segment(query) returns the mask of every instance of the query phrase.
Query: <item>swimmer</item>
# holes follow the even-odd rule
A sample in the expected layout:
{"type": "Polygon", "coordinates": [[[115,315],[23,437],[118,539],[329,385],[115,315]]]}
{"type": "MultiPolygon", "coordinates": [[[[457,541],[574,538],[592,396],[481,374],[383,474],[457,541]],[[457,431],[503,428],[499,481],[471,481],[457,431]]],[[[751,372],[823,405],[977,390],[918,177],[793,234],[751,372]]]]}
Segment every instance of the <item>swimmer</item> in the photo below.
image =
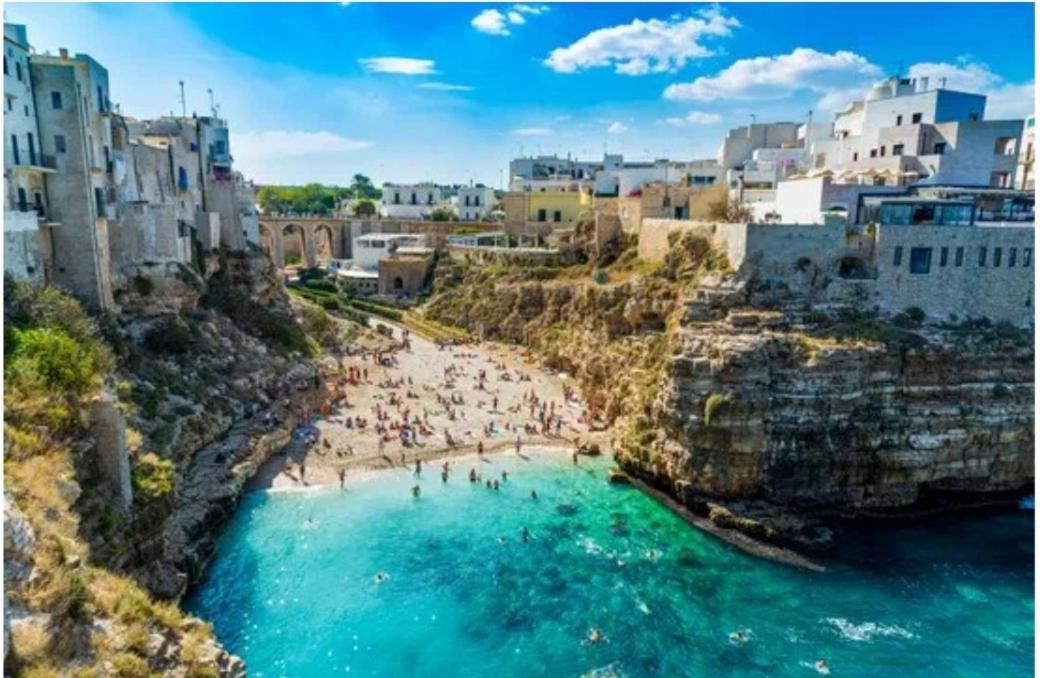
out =
{"type": "Polygon", "coordinates": [[[587,638],[587,644],[595,644],[600,642],[603,640],[603,636],[601,630],[597,628],[592,628],[589,632],[587,638]]]}
{"type": "Polygon", "coordinates": [[[532,490],[530,494],[530,496],[532,500],[537,500],[538,498],[538,494],[537,496],[536,490],[532,490]]]}
{"type": "Polygon", "coordinates": [[[373,582],[375,585],[379,585],[385,581],[389,580],[389,575],[385,572],[379,572],[373,576],[373,582]]]}
{"type": "Polygon", "coordinates": [[[529,531],[527,527],[524,527],[522,531],[522,539],[523,543],[528,543],[529,541],[530,535],[529,531]]]}
{"type": "Polygon", "coordinates": [[[507,481],[508,475],[507,471],[502,471],[501,477],[502,475],[502,481],[507,481]]]}
{"type": "Polygon", "coordinates": [[[824,659],[820,659],[815,662],[814,667],[817,672],[823,675],[827,675],[831,673],[827,663],[824,659]]]}
{"type": "Polygon", "coordinates": [[[414,499],[416,499],[420,498],[421,490],[420,486],[416,485],[412,487],[412,495],[414,499]]]}
{"type": "Polygon", "coordinates": [[[737,629],[730,633],[729,637],[731,644],[742,644],[748,642],[749,638],[748,633],[746,629],[737,629]]]}

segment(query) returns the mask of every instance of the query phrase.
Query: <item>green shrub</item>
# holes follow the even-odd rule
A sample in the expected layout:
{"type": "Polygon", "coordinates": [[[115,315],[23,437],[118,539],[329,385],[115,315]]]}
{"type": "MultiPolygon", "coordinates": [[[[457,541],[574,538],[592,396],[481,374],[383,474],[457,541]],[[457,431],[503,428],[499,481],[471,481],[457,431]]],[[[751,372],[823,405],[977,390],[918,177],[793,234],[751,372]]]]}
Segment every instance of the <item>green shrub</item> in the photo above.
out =
{"type": "Polygon", "coordinates": [[[605,270],[601,269],[596,269],[593,273],[592,278],[596,283],[601,285],[605,284],[609,282],[609,274],[605,270]]]}
{"type": "Polygon", "coordinates": [[[175,470],[172,462],[167,459],[162,459],[151,453],[147,453],[136,458],[132,476],[136,495],[148,500],[158,499],[168,495],[174,490],[175,470]]]}
{"type": "Polygon", "coordinates": [[[268,308],[254,299],[246,292],[220,280],[212,280],[207,293],[201,300],[205,306],[221,311],[247,332],[286,352],[298,351],[307,355],[312,353],[304,332],[293,318],[268,308]]]}
{"type": "Polygon", "coordinates": [[[323,278],[312,278],[304,281],[304,284],[307,288],[326,292],[337,293],[338,291],[337,287],[334,282],[323,278]]]}
{"type": "Polygon", "coordinates": [[[710,426],[720,408],[730,402],[733,398],[728,394],[712,393],[707,398],[705,402],[704,413],[704,423],[710,426]]]}
{"type": "Polygon", "coordinates": [[[44,327],[14,332],[15,349],[5,371],[15,377],[30,381],[38,379],[52,391],[80,396],[96,386],[101,375],[101,371],[96,349],[83,345],[61,329],[44,327]]]}

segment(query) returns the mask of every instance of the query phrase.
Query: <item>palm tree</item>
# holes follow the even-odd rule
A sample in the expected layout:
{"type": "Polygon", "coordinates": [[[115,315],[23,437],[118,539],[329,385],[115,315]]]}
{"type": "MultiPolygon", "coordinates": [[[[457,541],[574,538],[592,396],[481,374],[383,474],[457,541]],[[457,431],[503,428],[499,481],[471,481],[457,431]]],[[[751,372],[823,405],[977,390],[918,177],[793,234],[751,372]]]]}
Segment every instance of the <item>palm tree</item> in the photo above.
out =
{"type": "Polygon", "coordinates": [[[370,178],[360,173],[358,173],[353,176],[352,190],[353,189],[358,200],[361,196],[361,191],[365,196],[368,189],[372,186],[370,178]]]}

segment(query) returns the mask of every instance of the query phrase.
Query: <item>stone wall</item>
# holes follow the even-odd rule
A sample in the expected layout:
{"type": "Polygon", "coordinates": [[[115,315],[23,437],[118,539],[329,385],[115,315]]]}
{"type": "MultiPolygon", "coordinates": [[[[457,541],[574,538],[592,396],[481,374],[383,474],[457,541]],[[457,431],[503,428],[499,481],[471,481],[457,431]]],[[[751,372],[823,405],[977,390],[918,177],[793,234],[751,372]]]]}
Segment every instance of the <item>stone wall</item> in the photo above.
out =
{"type": "Polygon", "coordinates": [[[960,227],[938,226],[903,227],[879,226],[876,262],[878,275],[872,302],[887,312],[897,312],[909,307],[918,307],[934,318],[947,318],[953,315],[958,319],[986,317],[996,321],[1005,320],[1022,326],[1032,324],[1034,316],[1034,229],[1029,227],[960,227]],[[912,248],[930,248],[930,268],[926,274],[911,273],[912,248]]]}
{"type": "Polygon", "coordinates": [[[383,295],[398,296],[402,295],[411,296],[417,295],[424,289],[427,278],[432,265],[432,257],[399,257],[395,256],[379,260],[378,265],[378,293],[383,295]]]}

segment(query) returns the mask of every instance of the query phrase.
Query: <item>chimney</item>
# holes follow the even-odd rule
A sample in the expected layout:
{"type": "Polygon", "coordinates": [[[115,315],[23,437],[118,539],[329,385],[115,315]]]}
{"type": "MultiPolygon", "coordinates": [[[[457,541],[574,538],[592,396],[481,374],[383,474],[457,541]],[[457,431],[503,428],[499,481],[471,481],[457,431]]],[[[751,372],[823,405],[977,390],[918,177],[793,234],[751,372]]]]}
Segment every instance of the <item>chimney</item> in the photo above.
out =
{"type": "Polygon", "coordinates": [[[64,48],[59,48],[59,56],[64,59],[68,59],[69,55],[68,49],[63,47],[64,48]]]}
{"type": "Polygon", "coordinates": [[[918,81],[918,87],[917,91],[924,92],[928,90],[928,77],[921,77],[918,81]]]}
{"type": "Polygon", "coordinates": [[[938,88],[941,89],[945,89],[946,87],[947,79],[946,77],[942,77],[940,78],[939,79],[939,84],[938,88]]]}

